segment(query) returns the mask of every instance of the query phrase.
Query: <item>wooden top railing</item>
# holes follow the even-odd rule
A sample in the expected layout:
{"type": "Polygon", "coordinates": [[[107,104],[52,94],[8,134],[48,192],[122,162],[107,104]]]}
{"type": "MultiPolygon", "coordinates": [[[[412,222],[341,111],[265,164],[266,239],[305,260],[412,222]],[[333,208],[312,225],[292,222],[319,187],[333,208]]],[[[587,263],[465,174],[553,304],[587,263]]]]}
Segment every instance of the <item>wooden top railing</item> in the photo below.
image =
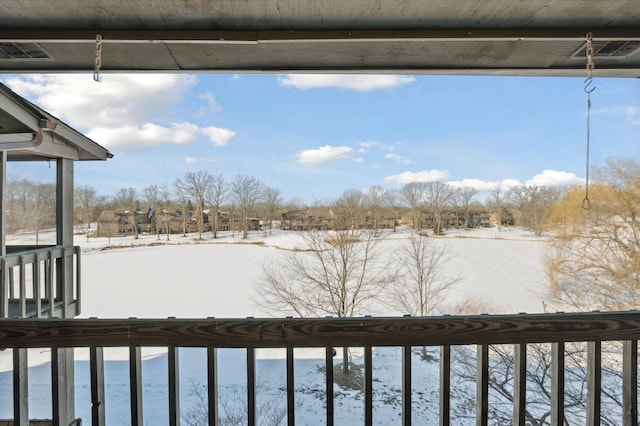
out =
{"type": "Polygon", "coordinates": [[[34,319],[0,319],[0,343],[6,347],[76,347],[157,346],[247,348],[350,346],[426,346],[488,344],[502,344],[637,340],[640,336],[640,311],[618,312],[454,316],[424,317],[383,317],[302,319],[298,318],[274,319],[73,319],[56,318],[44,320],[34,319]]]}
{"type": "MultiPolygon", "coordinates": [[[[490,370],[490,346],[506,344],[513,345],[512,387],[513,425],[533,424],[527,406],[527,346],[533,343],[550,343],[549,417],[551,424],[562,425],[565,421],[565,344],[569,342],[586,342],[585,370],[587,395],[582,419],[589,425],[600,425],[602,390],[602,343],[606,341],[622,341],[620,374],[622,378],[620,424],[631,426],[638,424],[638,352],[637,341],[640,336],[640,312],[610,312],[464,316],[372,318],[262,319],[43,319],[0,319],[0,347],[13,349],[14,369],[14,403],[16,418],[24,422],[28,412],[26,400],[27,348],[52,348],[52,369],[68,348],[88,347],[90,351],[92,425],[105,425],[105,388],[103,347],[129,347],[131,425],[143,425],[142,400],[141,347],[166,347],[168,354],[168,389],[169,425],[180,425],[179,370],[178,355],[180,347],[201,347],[207,349],[208,416],[210,425],[218,425],[217,348],[246,348],[247,370],[247,424],[256,425],[256,348],[286,348],[287,401],[286,416],[288,425],[295,425],[294,348],[317,347],[325,349],[325,424],[334,425],[333,356],[335,347],[362,347],[364,351],[363,381],[364,425],[374,425],[374,388],[372,347],[394,346],[402,348],[402,425],[411,425],[412,406],[412,346],[440,346],[439,425],[455,424],[451,412],[452,345],[475,345],[476,421],[477,426],[488,425],[491,418],[488,393],[492,377],[490,370]]],[[[56,379],[58,372],[53,370],[52,401],[64,405],[56,379]]],[[[54,407],[54,421],[58,412],[54,407]]]]}

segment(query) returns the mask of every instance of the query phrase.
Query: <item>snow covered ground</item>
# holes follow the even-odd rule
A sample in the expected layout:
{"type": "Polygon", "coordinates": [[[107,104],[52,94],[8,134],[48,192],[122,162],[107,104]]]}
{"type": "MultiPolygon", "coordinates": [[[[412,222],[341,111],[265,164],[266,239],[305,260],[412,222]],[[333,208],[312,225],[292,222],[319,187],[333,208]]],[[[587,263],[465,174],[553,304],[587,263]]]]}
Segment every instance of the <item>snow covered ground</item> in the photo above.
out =
{"type": "MultiPolygon", "coordinates": [[[[173,235],[166,241],[166,236],[142,235],[137,241],[130,237],[87,239],[79,234],[75,243],[83,247],[82,267],[83,279],[83,317],[118,318],[161,318],[172,316],[184,318],[270,316],[256,307],[254,289],[264,264],[288,249],[302,246],[297,233],[274,231],[273,236],[258,231],[243,241],[238,234],[224,233],[215,240],[207,233],[202,241],[196,240],[197,235],[173,235]]],[[[507,228],[499,233],[495,227],[468,231],[450,231],[443,237],[434,238],[434,242],[450,247],[451,259],[446,265],[447,273],[463,278],[450,294],[448,303],[452,305],[469,295],[485,301],[493,308],[491,313],[541,312],[544,288],[542,258],[546,239],[518,228],[507,228]]],[[[297,410],[298,425],[323,424],[324,362],[320,351],[300,351],[296,362],[297,410]]],[[[400,351],[396,348],[378,348],[374,351],[376,424],[400,424],[400,351]]],[[[143,367],[145,423],[150,425],[168,424],[166,405],[166,356],[159,350],[145,349],[143,367]]],[[[128,425],[128,365],[122,359],[126,351],[115,349],[106,351],[107,397],[107,420],[110,425],[128,425]]],[[[258,352],[259,404],[277,412],[286,406],[284,351],[264,350],[258,352]]],[[[416,424],[437,424],[437,390],[438,364],[422,361],[416,353],[414,365],[414,415],[416,424]]],[[[221,353],[220,380],[221,393],[226,396],[241,395],[226,401],[227,409],[242,411],[243,390],[245,382],[244,351],[224,349],[221,353]]],[[[187,412],[197,405],[197,390],[206,383],[204,350],[182,349],[181,354],[182,411],[187,412]]],[[[30,406],[32,419],[50,416],[50,405],[47,401],[50,384],[48,354],[30,351],[30,406]]],[[[336,424],[361,424],[363,404],[360,391],[344,389],[336,385],[336,424]]],[[[87,353],[80,349],[77,353],[77,414],[90,425],[87,353]]],[[[11,418],[11,354],[0,354],[0,418],[11,418]]],[[[384,243],[391,253],[406,236],[406,229],[389,235],[384,243]]],[[[12,237],[7,244],[34,244],[33,236],[26,234],[12,237]]],[[[475,390],[462,387],[463,393],[453,397],[463,407],[475,390]]],[[[460,417],[456,424],[472,424],[473,420],[460,417]]],[[[355,363],[361,362],[357,347],[352,354],[355,363]]],[[[402,313],[386,311],[380,314],[397,315],[402,313]]]]}

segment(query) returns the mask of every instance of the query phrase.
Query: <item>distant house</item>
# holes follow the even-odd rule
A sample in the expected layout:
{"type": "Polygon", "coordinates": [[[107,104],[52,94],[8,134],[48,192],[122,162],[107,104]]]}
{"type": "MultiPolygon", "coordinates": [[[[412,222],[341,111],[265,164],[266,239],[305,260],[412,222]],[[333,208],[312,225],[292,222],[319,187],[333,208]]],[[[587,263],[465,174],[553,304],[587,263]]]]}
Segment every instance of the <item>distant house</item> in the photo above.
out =
{"type": "Polygon", "coordinates": [[[147,233],[151,232],[153,220],[155,216],[155,212],[152,208],[145,211],[138,209],[134,212],[127,210],[122,211],[110,210],[105,210],[98,216],[97,223],[97,237],[107,236],[130,235],[134,233],[134,223],[138,233],[147,233]]]}
{"type": "MultiPolygon", "coordinates": [[[[460,229],[466,228],[491,227],[490,213],[483,209],[470,209],[467,213],[467,217],[465,222],[465,214],[459,209],[444,209],[440,214],[440,222],[443,229],[460,229]]],[[[428,209],[421,210],[418,218],[419,223],[414,225],[414,219],[412,214],[408,211],[402,218],[402,223],[407,225],[415,229],[433,229],[435,225],[434,220],[434,212],[428,209]]]]}
{"type": "Polygon", "coordinates": [[[281,215],[281,229],[295,231],[324,230],[333,229],[334,226],[335,216],[331,209],[323,208],[316,208],[312,209],[291,210],[286,212],[281,215]]]}

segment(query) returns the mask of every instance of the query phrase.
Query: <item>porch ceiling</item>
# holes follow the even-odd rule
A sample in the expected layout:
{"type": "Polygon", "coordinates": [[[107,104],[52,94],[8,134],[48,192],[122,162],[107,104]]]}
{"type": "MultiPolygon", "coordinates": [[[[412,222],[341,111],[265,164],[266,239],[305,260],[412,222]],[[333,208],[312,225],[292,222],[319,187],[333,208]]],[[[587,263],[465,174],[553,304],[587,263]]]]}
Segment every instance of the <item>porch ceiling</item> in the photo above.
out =
{"type": "Polygon", "coordinates": [[[58,0],[52,3],[33,0],[3,0],[0,4],[0,72],[89,72],[94,71],[97,33],[103,37],[101,70],[107,72],[140,71],[283,72],[372,72],[445,74],[584,76],[586,62],[584,51],[586,32],[592,32],[596,45],[595,76],[640,77],[640,8],[637,0],[462,0],[454,2],[447,0],[337,0],[315,1],[285,0],[133,0],[125,2],[118,0],[58,0]]]}

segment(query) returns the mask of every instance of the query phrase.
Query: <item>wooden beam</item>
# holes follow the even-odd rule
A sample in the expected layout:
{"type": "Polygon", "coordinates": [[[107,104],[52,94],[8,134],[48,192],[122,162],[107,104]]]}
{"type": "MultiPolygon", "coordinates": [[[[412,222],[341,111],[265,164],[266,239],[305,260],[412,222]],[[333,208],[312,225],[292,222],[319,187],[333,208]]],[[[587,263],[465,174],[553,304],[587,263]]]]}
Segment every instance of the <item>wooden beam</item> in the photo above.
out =
{"type": "Polygon", "coordinates": [[[256,347],[265,348],[288,347],[333,347],[366,345],[397,346],[432,346],[464,344],[502,344],[597,340],[633,340],[640,332],[640,311],[557,314],[435,317],[419,318],[343,318],[303,319],[183,319],[160,320],[154,319],[73,319],[56,318],[44,320],[24,319],[0,319],[0,339],[5,347],[86,347],[94,345],[108,347],[137,345],[142,346],[218,347],[223,348],[256,347]]]}

